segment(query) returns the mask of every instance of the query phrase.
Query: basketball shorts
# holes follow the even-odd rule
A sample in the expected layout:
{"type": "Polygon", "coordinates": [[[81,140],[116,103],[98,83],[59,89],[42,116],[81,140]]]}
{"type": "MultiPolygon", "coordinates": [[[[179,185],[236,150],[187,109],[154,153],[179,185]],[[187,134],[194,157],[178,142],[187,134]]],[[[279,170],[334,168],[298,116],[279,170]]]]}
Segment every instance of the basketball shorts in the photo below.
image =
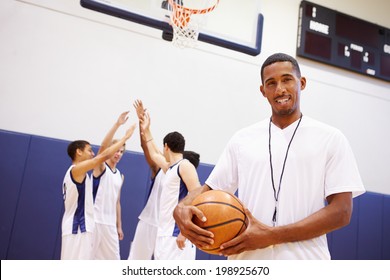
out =
{"type": "Polygon", "coordinates": [[[162,237],[157,237],[156,244],[155,254],[154,255],[156,260],[196,260],[196,247],[187,239],[185,243],[185,247],[182,251],[177,245],[176,240],[177,237],[171,236],[160,236],[162,237]]]}
{"type": "Polygon", "coordinates": [[[134,237],[130,247],[130,253],[128,259],[131,260],[151,260],[155,249],[156,240],[157,236],[157,227],[149,224],[139,219],[136,229],[134,237]]]}
{"type": "Polygon", "coordinates": [[[119,239],[117,230],[116,226],[107,225],[103,224],[95,223],[95,234],[94,259],[99,260],[120,260],[120,254],[119,239]]]}
{"type": "Polygon", "coordinates": [[[89,232],[79,232],[76,234],[71,234],[63,236],[62,235],[61,254],[61,260],[93,260],[94,238],[94,234],[89,232]]]}

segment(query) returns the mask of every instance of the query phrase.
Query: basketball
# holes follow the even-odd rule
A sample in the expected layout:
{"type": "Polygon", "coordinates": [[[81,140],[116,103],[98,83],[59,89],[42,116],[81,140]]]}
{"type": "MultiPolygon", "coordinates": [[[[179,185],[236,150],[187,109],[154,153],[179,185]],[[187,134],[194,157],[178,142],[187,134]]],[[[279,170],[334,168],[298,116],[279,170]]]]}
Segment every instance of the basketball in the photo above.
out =
{"type": "Polygon", "coordinates": [[[227,192],[218,190],[210,190],[199,195],[193,200],[192,205],[196,207],[203,212],[207,219],[207,221],[203,222],[194,215],[193,222],[200,227],[214,233],[214,243],[211,248],[206,249],[200,248],[199,249],[210,254],[219,254],[219,249],[220,245],[240,235],[246,228],[246,217],[243,206],[236,196],[227,192]]]}

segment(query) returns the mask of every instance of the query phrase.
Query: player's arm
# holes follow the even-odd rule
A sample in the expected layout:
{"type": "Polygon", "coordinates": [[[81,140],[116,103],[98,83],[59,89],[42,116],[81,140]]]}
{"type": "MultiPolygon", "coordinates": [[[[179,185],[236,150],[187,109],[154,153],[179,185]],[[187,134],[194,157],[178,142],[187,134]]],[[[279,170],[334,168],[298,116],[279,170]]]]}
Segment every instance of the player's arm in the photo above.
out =
{"type": "Polygon", "coordinates": [[[150,117],[149,115],[146,111],[140,120],[142,133],[145,138],[146,145],[151,159],[156,165],[164,171],[164,173],[168,170],[169,166],[169,164],[161,152],[158,148],[153,138],[153,136],[150,129],[150,117]]]}
{"type": "Polygon", "coordinates": [[[275,230],[276,240],[279,243],[291,242],[305,240],[314,238],[335,230],[340,228],[349,224],[352,213],[352,206],[353,204],[351,192],[344,192],[331,195],[327,197],[328,205],[314,213],[310,216],[296,223],[289,225],[280,227],[275,230]]]}
{"type": "MultiPolygon", "coordinates": [[[[113,138],[116,132],[120,126],[124,124],[127,120],[129,111],[128,111],[121,113],[117,120],[105,136],[102,142],[98,151],[98,154],[102,153],[105,150],[110,146],[113,138]]],[[[97,177],[104,171],[104,162],[94,168],[94,176],[97,177]]]]}
{"type": "Polygon", "coordinates": [[[180,175],[184,182],[187,188],[188,192],[190,192],[200,187],[201,187],[196,169],[193,164],[189,161],[188,160],[184,160],[180,163],[179,170],[180,175]]]}
{"type": "Polygon", "coordinates": [[[101,153],[91,159],[83,161],[75,165],[72,169],[72,175],[76,182],[82,182],[84,179],[87,172],[93,169],[100,164],[105,162],[108,159],[117,151],[118,151],[131,136],[135,129],[136,125],[134,122],[126,132],[126,134],[117,142],[106,149],[101,153]]]}
{"type": "MultiPolygon", "coordinates": [[[[187,188],[188,192],[193,191],[196,189],[201,188],[201,186],[195,166],[187,160],[183,160],[180,164],[179,169],[180,176],[184,182],[187,188]]],[[[176,240],[177,245],[181,250],[184,249],[185,245],[186,238],[180,231],[180,233],[176,240]]]]}
{"type": "Polygon", "coordinates": [[[349,224],[352,212],[352,192],[346,192],[330,195],[327,199],[328,205],[309,216],[295,223],[282,226],[271,227],[264,224],[255,219],[250,212],[246,209],[246,213],[248,218],[248,225],[246,230],[238,237],[222,245],[223,250],[220,252],[224,255],[230,255],[240,253],[245,251],[264,248],[269,246],[283,243],[301,241],[311,239],[333,231],[349,224]]]}
{"type": "Polygon", "coordinates": [[[158,167],[162,169],[164,173],[168,170],[169,166],[169,164],[166,160],[164,156],[159,152],[159,150],[156,145],[154,140],[152,139],[145,144],[149,147],[148,148],[151,159],[158,167]]]}
{"type": "Polygon", "coordinates": [[[202,229],[192,222],[193,215],[196,215],[200,220],[206,221],[206,218],[200,210],[196,207],[191,205],[192,201],[200,194],[206,191],[210,190],[210,186],[205,185],[194,189],[190,191],[186,197],[181,200],[175,208],[173,216],[179,228],[182,235],[187,238],[196,246],[200,248],[206,248],[213,243],[213,233],[209,231],[202,229]]]}
{"type": "Polygon", "coordinates": [[[126,112],[121,113],[117,120],[111,128],[107,133],[104,138],[99,149],[98,154],[99,154],[109,147],[116,132],[120,126],[124,124],[127,120],[129,111],[124,111],[126,112]]]}
{"type": "Polygon", "coordinates": [[[140,124],[140,130],[139,128],[140,136],[140,141],[142,149],[143,149],[145,158],[152,172],[152,177],[154,177],[157,173],[159,169],[159,167],[151,158],[148,146],[146,142],[145,132],[142,129],[141,121],[146,111],[141,100],[136,100],[133,105],[136,111],[140,124]]]}

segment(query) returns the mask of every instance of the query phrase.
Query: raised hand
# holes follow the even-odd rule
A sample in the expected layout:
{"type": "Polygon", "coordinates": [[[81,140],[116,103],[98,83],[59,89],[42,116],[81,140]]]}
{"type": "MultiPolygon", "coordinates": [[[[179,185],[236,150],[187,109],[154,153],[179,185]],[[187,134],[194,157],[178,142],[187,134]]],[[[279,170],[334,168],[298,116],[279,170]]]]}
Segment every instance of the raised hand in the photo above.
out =
{"type": "Polygon", "coordinates": [[[150,117],[149,113],[145,112],[140,119],[140,126],[141,126],[140,128],[142,132],[144,132],[148,130],[149,130],[151,121],[150,122],[150,117]]]}
{"type": "Polygon", "coordinates": [[[143,105],[142,101],[137,99],[133,104],[134,107],[136,111],[136,113],[138,117],[138,119],[141,119],[143,116],[146,110],[143,106],[143,105]]]}
{"type": "Polygon", "coordinates": [[[127,121],[129,117],[128,116],[129,111],[128,111],[121,113],[121,114],[118,118],[117,123],[118,125],[122,125],[127,121]]]}

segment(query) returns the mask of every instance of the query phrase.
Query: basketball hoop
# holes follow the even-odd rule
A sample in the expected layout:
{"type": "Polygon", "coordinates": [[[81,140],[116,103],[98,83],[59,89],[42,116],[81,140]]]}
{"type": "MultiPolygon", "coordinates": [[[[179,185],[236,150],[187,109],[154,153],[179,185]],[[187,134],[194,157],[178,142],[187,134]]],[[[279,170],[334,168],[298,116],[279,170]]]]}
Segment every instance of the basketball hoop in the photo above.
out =
{"type": "Polygon", "coordinates": [[[218,4],[220,0],[206,0],[207,4],[212,1],[216,2],[214,5],[207,8],[201,9],[197,9],[185,7],[179,4],[177,4],[175,0],[168,0],[169,4],[172,8],[171,15],[170,14],[171,25],[173,29],[173,36],[172,43],[176,46],[181,48],[190,47],[194,47],[198,40],[199,33],[199,29],[203,22],[202,20],[204,15],[214,10],[218,4]]]}

